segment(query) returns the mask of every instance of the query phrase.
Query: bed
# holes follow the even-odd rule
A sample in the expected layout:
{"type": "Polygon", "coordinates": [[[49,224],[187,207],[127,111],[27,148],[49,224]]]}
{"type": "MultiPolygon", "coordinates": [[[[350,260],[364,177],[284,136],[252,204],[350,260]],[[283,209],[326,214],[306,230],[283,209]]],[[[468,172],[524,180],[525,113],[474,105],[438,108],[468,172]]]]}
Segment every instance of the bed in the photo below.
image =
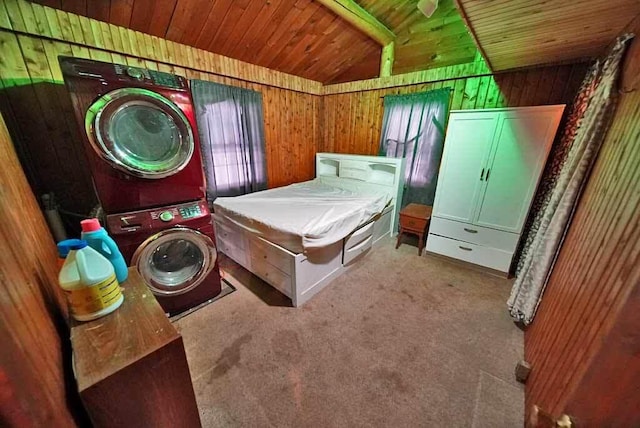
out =
{"type": "Polygon", "coordinates": [[[399,202],[403,195],[404,159],[369,156],[317,153],[316,158],[316,178],[310,181],[231,198],[217,198],[214,204],[214,221],[218,250],[290,298],[295,307],[300,306],[351,266],[379,240],[394,233],[397,229],[399,202]]]}

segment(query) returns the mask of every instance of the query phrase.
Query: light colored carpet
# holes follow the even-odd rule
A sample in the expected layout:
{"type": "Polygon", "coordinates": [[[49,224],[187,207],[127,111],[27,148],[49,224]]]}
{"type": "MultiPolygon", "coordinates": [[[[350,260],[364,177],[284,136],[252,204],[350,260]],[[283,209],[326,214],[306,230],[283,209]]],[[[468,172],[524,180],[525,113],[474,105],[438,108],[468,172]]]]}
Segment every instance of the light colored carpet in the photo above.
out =
{"type": "Polygon", "coordinates": [[[395,251],[393,239],[389,239],[368,253],[360,262],[300,308],[291,308],[286,298],[229,260],[223,265],[238,280],[246,285],[223,299],[179,320],[176,324],[183,336],[203,425],[207,427],[229,426],[326,427],[386,426],[405,427],[521,427],[523,423],[523,387],[514,380],[513,369],[523,353],[523,334],[509,319],[505,304],[512,281],[499,278],[431,256],[418,257],[415,246],[403,245],[395,251]]]}

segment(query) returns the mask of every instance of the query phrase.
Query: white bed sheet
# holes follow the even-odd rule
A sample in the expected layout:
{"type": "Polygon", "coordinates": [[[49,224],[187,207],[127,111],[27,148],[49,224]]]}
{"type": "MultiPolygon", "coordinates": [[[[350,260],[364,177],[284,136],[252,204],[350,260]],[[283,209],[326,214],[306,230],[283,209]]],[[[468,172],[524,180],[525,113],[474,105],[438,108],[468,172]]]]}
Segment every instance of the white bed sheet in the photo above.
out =
{"type": "Polygon", "coordinates": [[[327,185],[316,179],[287,186],[235,197],[218,197],[214,203],[214,218],[221,222],[230,221],[269,241],[273,242],[293,252],[298,253],[329,245],[342,239],[358,227],[382,212],[391,200],[386,192],[370,191],[359,193],[327,185]]]}

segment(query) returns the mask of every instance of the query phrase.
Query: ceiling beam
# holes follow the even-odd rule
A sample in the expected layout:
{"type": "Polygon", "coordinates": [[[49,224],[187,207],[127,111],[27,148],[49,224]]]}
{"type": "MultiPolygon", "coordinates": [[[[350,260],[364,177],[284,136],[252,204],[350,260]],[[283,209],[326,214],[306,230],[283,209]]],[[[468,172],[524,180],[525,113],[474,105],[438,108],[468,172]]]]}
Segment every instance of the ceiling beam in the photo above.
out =
{"type": "Polygon", "coordinates": [[[392,70],[395,57],[395,41],[383,46],[381,57],[380,70],[379,77],[387,77],[392,75],[392,70]]]}
{"type": "Polygon", "coordinates": [[[316,0],[321,4],[360,30],[383,46],[385,46],[394,41],[396,37],[395,34],[353,0],[316,0]]]}
{"type": "Polygon", "coordinates": [[[354,1],[352,0],[316,0],[321,4],[377,42],[383,47],[381,58],[380,71],[380,77],[384,77],[391,76],[394,59],[394,52],[396,35],[373,16],[354,1]]]}
{"type": "Polygon", "coordinates": [[[460,0],[454,0],[454,4],[458,11],[462,19],[474,42],[477,48],[485,62],[489,70],[493,71],[494,69],[491,63],[479,41],[475,31],[470,22],[467,15],[463,5],[462,5],[460,0]]]}

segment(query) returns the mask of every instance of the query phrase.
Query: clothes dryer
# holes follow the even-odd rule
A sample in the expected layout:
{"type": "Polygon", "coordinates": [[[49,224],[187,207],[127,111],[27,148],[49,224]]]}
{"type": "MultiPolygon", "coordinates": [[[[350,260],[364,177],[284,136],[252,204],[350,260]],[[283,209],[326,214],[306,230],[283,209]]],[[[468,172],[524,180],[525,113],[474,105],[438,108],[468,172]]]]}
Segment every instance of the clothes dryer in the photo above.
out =
{"type": "Polygon", "coordinates": [[[179,313],[194,307],[220,294],[221,286],[213,226],[206,199],[191,203],[178,204],[157,209],[144,210],[107,216],[107,226],[111,235],[118,245],[128,264],[135,266],[149,288],[165,311],[171,315],[179,313]]]}
{"type": "Polygon", "coordinates": [[[98,198],[106,214],[121,213],[203,199],[205,194],[205,184],[192,99],[185,77],[157,71],[78,58],[60,57],[59,60],[65,82],[69,90],[76,117],[85,146],[88,160],[98,198]]]}

